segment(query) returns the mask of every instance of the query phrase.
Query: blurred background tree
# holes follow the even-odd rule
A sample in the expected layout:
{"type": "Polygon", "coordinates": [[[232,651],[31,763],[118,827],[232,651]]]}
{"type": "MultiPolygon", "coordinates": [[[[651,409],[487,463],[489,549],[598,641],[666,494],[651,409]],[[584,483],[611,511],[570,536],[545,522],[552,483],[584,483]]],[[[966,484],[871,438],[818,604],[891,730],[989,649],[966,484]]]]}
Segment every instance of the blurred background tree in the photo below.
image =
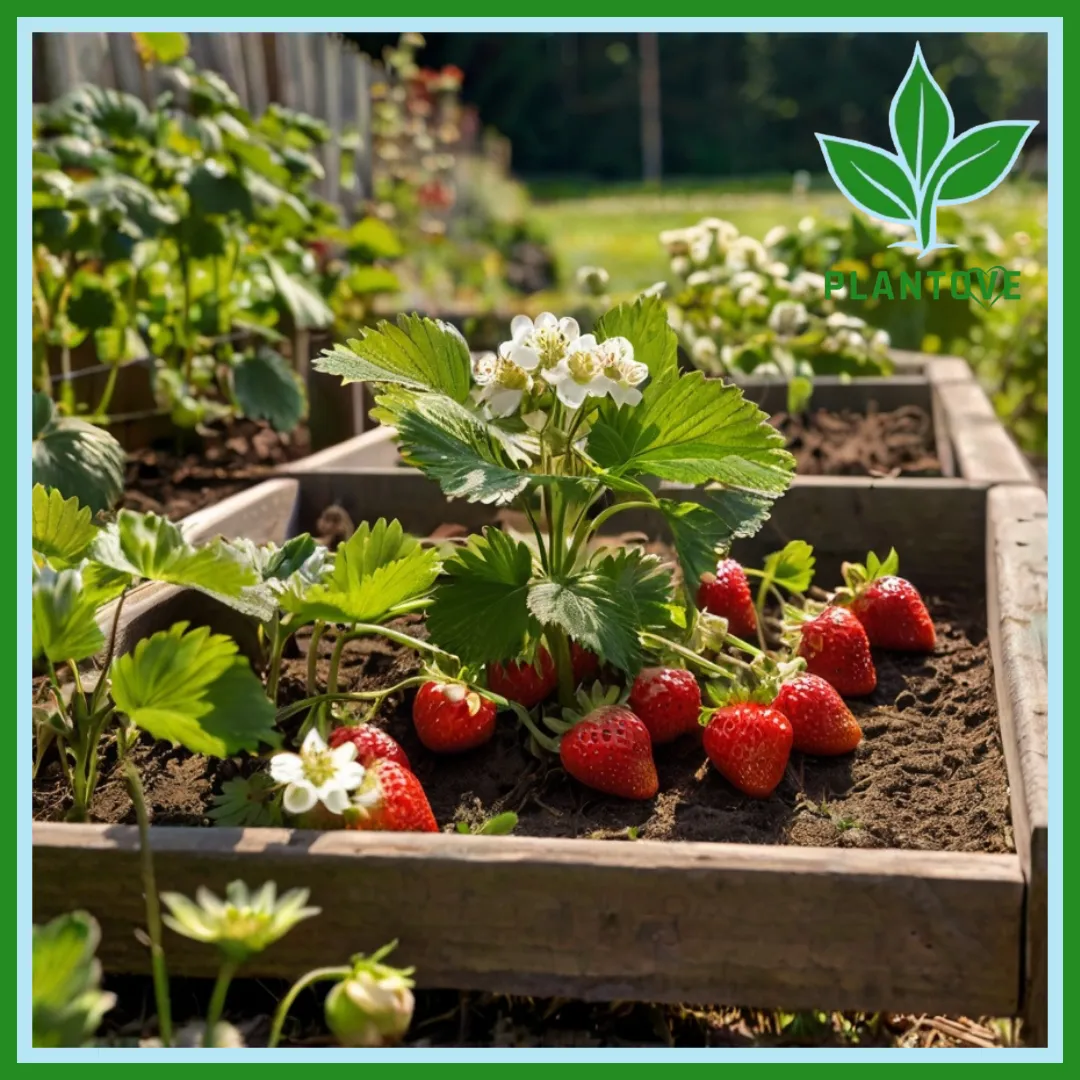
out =
{"type": "MultiPolygon", "coordinates": [[[[823,172],[814,131],[823,130],[846,137],[886,145],[888,107],[898,82],[898,58],[911,56],[918,34],[688,34],[658,35],[663,168],[667,176],[746,176],[806,169],[823,172]]],[[[611,181],[642,178],[640,35],[630,33],[486,34],[426,34],[425,62],[433,67],[452,63],[466,72],[462,98],[514,145],[514,171],[525,177],[582,177],[611,181]]],[[[1041,121],[1028,144],[1028,157],[1038,171],[1039,149],[1045,145],[1047,51],[1043,34],[921,34],[926,60],[951,101],[961,127],[1014,117],[1041,121]]],[[[397,39],[394,34],[346,35],[374,56],[397,39]]]]}

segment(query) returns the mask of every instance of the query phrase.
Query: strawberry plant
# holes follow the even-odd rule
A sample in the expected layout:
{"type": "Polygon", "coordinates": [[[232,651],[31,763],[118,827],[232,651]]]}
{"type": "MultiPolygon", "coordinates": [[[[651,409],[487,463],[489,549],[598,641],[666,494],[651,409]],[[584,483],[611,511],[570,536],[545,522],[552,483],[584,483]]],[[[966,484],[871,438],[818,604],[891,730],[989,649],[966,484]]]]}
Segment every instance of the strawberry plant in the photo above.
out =
{"type": "Polygon", "coordinates": [[[675,578],[659,558],[629,546],[613,550],[602,543],[604,526],[624,512],[649,512],[663,518],[673,538],[683,581],[695,583],[716,565],[716,552],[737,537],[752,535],[790,483],[794,464],[765,415],[733,386],[678,370],[676,339],[659,299],[648,297],[614,308],[599,320],[594,334],[582,334],[573,319],[516,317],[498,353],[472,357],[464,338],[450,326],[411,315],[381,323],[314,361],[320,371],[375,386],[377,419],[395,429],[403,458],[440,484],[447,497],[518,509],[524,528],[517,536],[490,527],[448,556],[426,615],[431,640],[470,669],[522,673],[521,664],[535,664],[538,679],[551,664],[562,706],[573,707],[576,682],[571,643],[630,676],[636,674],[650,645],[686,634],[674,623],[675,578]],[[656,483],[663,480],[705,486],[695,502],[666,496],[656,483]]]}
{"type": "Polygon", "coordinates": [[[92,522],[89,509],[38,484],[33,491],[32,653],[44,676],[36,692],[33,711],[37,740],[35,772],[53,743],[73,797],[70,818],[86,820],[99,776],[101,741],[114,734],[121,758],[131,751],[141,732],[199,753],[223,757],[278,743],[273,707],[247,662],[231,638],[180,622],[141,641],[126,655],[116,655],[118,622],[125,595],[139,581],[158,581],[196,589],[247,614],[268,617],[273,610],[272,599],[240,552],[220,540],[197,548],[186,541],[176,525],[155,516],[122,511],[113,523],[100,528],[92,522]],[[83,664],[101,653],[104,659],[91,671],[83,664]],[[105,608],[112,603],[112,615],[106,620],[105,608]]]}

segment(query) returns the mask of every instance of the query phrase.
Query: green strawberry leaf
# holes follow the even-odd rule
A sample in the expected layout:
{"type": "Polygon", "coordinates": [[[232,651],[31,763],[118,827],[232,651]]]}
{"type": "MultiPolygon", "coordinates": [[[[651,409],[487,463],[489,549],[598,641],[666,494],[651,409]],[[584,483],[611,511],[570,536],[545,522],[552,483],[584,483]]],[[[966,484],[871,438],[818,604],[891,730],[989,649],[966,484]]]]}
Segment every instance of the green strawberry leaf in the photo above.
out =
{"type": "Polygon", "coordinates": [[[79,569],[65,569],[58,571],[47,566],[39,571],[35,568],[32,590],[32,654],[34,658],[43,655],[54,664],[69,660],[80,661],[96,654],[104,645],[104,635],[95,621],[98,605],[98,595],[84,589],[83,577],[79,569]]]}
{"type": "Polygon", "coordinates": [[[100,929],[95,919],[82,910],[57,917],[45,925],[34,925],[32,935],[32,1043],[35,1048],[78,1048],[89,1042],[99,1027],[103,1015],[114,1006],[115,996],[100,989],[101,965],[95,955],[100,939],[100,929]]]}
{"type": "Polygon", "coordinates": [[[659,506],[671,530],[684,581],[688,589],[695,590],[702,575],[715,570],[720,551],[730,543],[732,535],[726,523],[714,512],[700,503],[660,500],[659,506]]]}
{"type": "Polygon", "coordinates": [[[518,815],[512,812],[507,812],[492,817],[484,822],[476,832],[480,835],[506,835],[511,833],[518,824],[518,815]]]}
{"type": "Polygon", "coordinates": [[[442,648],[456,655],[467,665],[520,658],[527,636],[537,637],[539,629],[526,604],[533,571],[533,556],[527,544],[513,539],[498,529],[488,528],[483,535],[471,537],[466,547],[458,549],[442,568],[446,579],[435,590],[433,603],[427,614],[427,627],[432,639],[442,648]]]}
{"type": "Polygon", "coordinates": [[[267,591],[263,589],[253,565],[236,548],[219,538],[197,549],[189,543],[175,524],[155,515],[121,510],[115,522],[100,531],[91,548],[92,558],[107,567],[139,577],[201,591],[247,614],[266,620],[273,615],[274,605],[267,591]]]}
{"type": "Polygon", "coordinates": [[[158,739],[181,745],[192,752],[223,758],[245,751],[256,753],[261,745],[280,746],[280,737],[274,727],[275,709],[234,641],[223,635],[213,635],[206,626],[188,631],[188,623],[179,623],[138,643],[133,651],[115,660],[111,672],[111,692],[116,705],[135,725],[158,739]]]}
{"type": "Polygon", "coordinates": [[[953,139],[954,121],[952,110],[945,95],[926,66],[920,46],[916,44],[912,62],[892,101],[890,109],[890,128],[897,153],[906,164],[918,187],[924,185],[939,157],[953,139]]]}
{"type": "Polygon", "coordinates": [[[650,382],[639,405],[631,409],[604,408],[588,437],[588,453],[613,475],[646,474],[688,484],[720,483],[738,490],[775,499],[790,486],[795,460],[783,447],[783,436],[769,423],[767,415],[745,398],[740,388],[697,371],[680,376],[665,376],[650,382]]]}
{"type": "Polygon", "coordinates": [[[801,540],[791,540],[781,551],[769,555],[766,559],[763,567],[767,580],[795,593],[805,593],[812,583],[816,559],[811,545],[801,540]]]}
{"type": "Polygon", "coordinates": [[[603,557],[584,570],[573,574],[540,578],[534,581],[528,592],[528,610],[541,625],[559,627],[573,639],[629,675],[640,669],[642,658],[639,630],[667,625],[667,606],[672,598],[671,574],[658,558],[628,548],[615,554],[603,557]]]}
{"type": "Polygon", "coordinates": [[[427,596],[441,572],[438,550],[423,547],[414,537],[405,534],[399,522],[380,519],[372,526],[365,522],[335,553],[333,571],[325,582],[297,583],[298,587],[285,593],[281,601],[284,608],[304,618],[353,623],[377,623],[393,615],[397,609],[427,596]]]}
{"type": "Polygon", "coordinates": [[[644,296],[631,303],[623,303],[608,311],[597,323],[594,334],[599,342],[618,336],[625,337],[634,346],[634,360],[647,366],[652,377],[678,373],[677,336],[668,322],[666,304],[657,296],[644,296]]]}
{"type": "Polygon", "coordinates": [[[312,361],[316,370],[341,377],[344,382],[371,382],[393,384],[411,389],[436,391],[461,404],[467,400],[472,386],[470,354],[467,343],[460,333],[448,324],[414,315],[400,315],[396,324],[382,321],[373,329],[362,329],[360,338],[349,340],[347,346],[336,346],[312,361]]]}
{"type": "Polygon", "coordinates": [[[907,224],[915,220],[918,201],[910,179],[896,159],[889,153],[867,144],[818,133],[817,137],[831,175],[839,188],[854,205],[869,215],[886,221],[907,224]]]}
{"type": "Polygon", "coordinates": [[[799,375],[791,378],[788,383],[787,390],[787,400],[786,409],[789,414],[797,415],[805,411],[809,405],[813,394],[813,380],[807,377],[799,375]]]}
{"type": "Polygon", "coordinates": [[[973,127],[958,137],[938,163],[929,190],[937,193],[938,206],[969,202],[980,197],[997,187],[1008,174],[1036,123],[1024,121],[1000,121],[973,127]]]}
{"type": "Polygon", "coordinates": [[[321,295],[305,282],[294,275],[289,274],[279,262],[269,255],[264,255],[269,273],[280,298],[298,329],[320,329],[332,326],[334,319],[333,312],[321,295]]]}
{"type": "Polygon", "coordinates": [[[244,357],[233,369],[233,382],[236,398],[245,416],[252,419],[268,421],[276,432],[289,432],[294,430],[304,416],[306,401],[303,386],[286,360],[277,352],[264,348],[254,355],[244,357]]]}
{"type": "Polygon", "coordinates": [[[57,490],[66,498],[74,497],[93,514],[109,508],[123,492],[125,454],[119,443],[108,431],[85,421],[54,414],[52,404],[46,395],[35,393],[33,412],[34,439],[32,452],[33,482],[57,490]]]}
{"type": "Polygon", "coordinates": [[[33,551],[55,566],[69,566],[80,561],[99,530],[93,523],[90,507],[80,507],[77,497],[66,499],[55,489],[49,490],[38,484],[33,487],[32,503],[33,551]]]}
{"type": "Polygon", "coordinates": [[[352,226],[343,238],[351,261],[368,261],[381,258],[392,259],[400,257],[404,251],[400,239],[390,226],[377,217],[366,217],[352,226]]]}
{"type": "Polygon", "coordinates": [[[266,827],[281,826],[282,816],[279,785],[266,773],[258,772],[247,778],[241,777],[223,783],[221,793],[213,797],[211,808],[206,815],[215,825],[225,827],[266,827]]]}
{"type": "Polygon", "coordinates": [[[558,484],[595,490],[598,479],[560,476],[526,471],[531,461],[528,436],[508,431],[441,393],[416,393],[396,388],[380,396],[373,414],[378,421],[395,427],[403,460],[438,482],[448,497],[489,504],[506,505],[531,484],[558,484]]]}

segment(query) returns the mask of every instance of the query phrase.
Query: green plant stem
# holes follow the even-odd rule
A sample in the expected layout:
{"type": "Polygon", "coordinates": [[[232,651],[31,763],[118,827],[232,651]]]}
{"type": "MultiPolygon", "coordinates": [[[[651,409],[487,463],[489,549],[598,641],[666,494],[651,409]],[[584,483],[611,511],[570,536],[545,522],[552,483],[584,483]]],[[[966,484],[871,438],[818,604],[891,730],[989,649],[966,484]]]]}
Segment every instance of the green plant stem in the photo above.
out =
{"type": "MultiPolygon", "coordinates": [[[[643,643],[671,651],[685,659],[696,664],[704,670],[713,674],[730,677],[732,672],[718,664],[703,657],[689,649],[662,636],[646,631],[641,631],[639,636],[643,643]]],[[[741,669],[750,670],[750,665],[743,661],[725,654],[720,654],[723,661],[741,669]]]]}
{"type": "Polygon", "coordinates": [[[124,759],[124,768],[126,783],[135,809],[140,839],[140,863],[146,909],[148,931],[151,943],[151,956],[155,997],[158,1014],[159,1030],[163,1044],[168,1048],[173,1042],[168,976],[164,948],[162,942],[162,924],[149,835],[148,818],[142,784],[137,770],[130,760],[124,759]]]}
{"type": "Polygon", "coordinates": [[[275,613],[272,626],[271,645],[268,664],[267,685],[267,695],[276,706],[280,678],[282,653],[289,636],[282,628],[279,614],[275,613]]]}
{"type": "Polygon", "coordinates": [[[204,1048],[216,1047],[217,1043],[216,1036],[217,1028],[221,1018],[228,989],[231,982],[239,966],[235,961],[223,959],[213,990],[207,1013],[204,1040],[204,1048]]]}
{"type": "Polygon", "coordinates": [[[90,707],[93,712],[99,708],[100,696],[105,693],[108,685],[108,676],[115,651],[121,612],[127,595],[126,588],[118,597],[111,627],[107,651],[101,670],[98,682],[91,697],[90,707]]]}
{"type": "Polygon", "coordinates": [[[342,980],[348,977],[352,972],[351,967],[326,967],[312,970],[297,980],[281,1000],[275,1012],[268,1042],[268,1049],[273,1049],[278,1046],[286,1018],[294,1001],[303,990],[319,981],[342,980]]]}
{"type": "Polygon", "coordinates": [[[528,502],[527,493],[521,496],[521,504],[523,511],[528,519],[533,530],[537,543],[539,555],[542,567],[546,573],[550,573],[550,565],[547,550],[539,524],[528,502]]]}
{"type": "Polygon", "coordinates": [[[575,703],[575,683],[573,675],[571,652],[568,636],[560,627],[550,625],[545,627],[544,633],[550,647],[558,678],[559,701],[564,708],[572,708],[575,703]]]}
{"type": "Polygon", "coordinates": [[[95,419],[101,423],[106,423],[108,419],[107,411],[114,393],[120,367],[119,361],[112,366],[100,399],[94,414],[95,419]]]}
{"type": "Polygon", "coordinates": [[[335,701],[380,702],[390,695],[412,686],[420,685],[429,680],[426,675],[412,677],[383,690],[345,693],[326,693],[313,695],[280,709],[276,714],[276,723],[280,723],[305,710],[323,702],[335,701]]]}
{"type": "Polygon", "coordinates": [[[314,695],[316,689],[317,675],[318,647],[327,624],[318,619],[314,624],[308,647],[306,673],[306,688],[309,696],[314,695]]]}
{"type": "Polygon", "coordinates": [[[568,562],[572,565],[590,536],[594,535],[604,523],[617,514],[626,510],[652,510],[656,508],[654,504],[641,501],[632,501],[614,504],[602,511],[590,520],[587,516],[588,505],[578,521],[568,554],[568,562]]]}

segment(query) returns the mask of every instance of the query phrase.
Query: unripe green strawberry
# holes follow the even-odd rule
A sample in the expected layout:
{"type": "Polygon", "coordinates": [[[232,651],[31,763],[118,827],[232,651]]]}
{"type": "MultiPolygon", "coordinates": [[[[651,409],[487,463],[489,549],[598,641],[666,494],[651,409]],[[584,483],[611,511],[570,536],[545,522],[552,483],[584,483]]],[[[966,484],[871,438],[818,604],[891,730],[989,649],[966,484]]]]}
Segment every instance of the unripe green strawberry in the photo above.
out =
{"type": "Polygon", "coordinates": [[[414,1010],[413,983],[407,973],[371,960],[361,959],[356,962],[351,974],[332,988],[326,998],[324,1009],[327,1026],[341,1045],[347,1047],[380,1047],[398,1043],[408,1030],[414,1010]]]}

